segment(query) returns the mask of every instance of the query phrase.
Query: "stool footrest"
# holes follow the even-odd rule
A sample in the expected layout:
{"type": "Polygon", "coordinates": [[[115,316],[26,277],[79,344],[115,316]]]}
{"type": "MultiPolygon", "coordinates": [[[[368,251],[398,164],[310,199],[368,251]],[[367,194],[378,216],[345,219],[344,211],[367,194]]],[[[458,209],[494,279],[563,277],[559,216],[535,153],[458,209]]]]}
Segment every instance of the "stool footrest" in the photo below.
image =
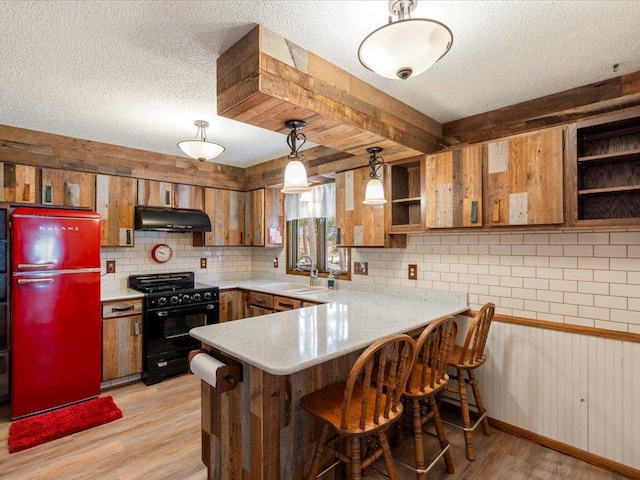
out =
{"type": "Polygon", "coordinates": [[[483,412],[472,426],[468,428],[458,424],[451,422],[447,421],[443,419],[442,422],[446,424],[463,430],[469,432],[474,431],[486,416],[487,412],[485,412],[487,411],[483,412]]]}
{"type": "Polygon", "coordinates": [[[419,469],[404,462],[398,458],[394,457],[394,461],[407,468],[412,470],[418,474],[425,474],[429,472],[432,468],[444,455],[450,448],[450,445],[447,441],[447,445],[441,451],[431,462],[425,469],[419,469]]]}

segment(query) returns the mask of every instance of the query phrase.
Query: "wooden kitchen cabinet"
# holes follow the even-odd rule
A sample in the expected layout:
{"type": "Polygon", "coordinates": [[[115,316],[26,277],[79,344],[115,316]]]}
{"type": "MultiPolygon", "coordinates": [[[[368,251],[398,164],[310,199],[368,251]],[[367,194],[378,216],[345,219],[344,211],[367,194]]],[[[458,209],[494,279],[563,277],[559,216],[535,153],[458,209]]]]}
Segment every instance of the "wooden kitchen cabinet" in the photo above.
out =
{"type": "Polygon", "coordinates": [[[273,310],[255,306],[250,304],[249,309],[249,317],[253,317],[265,315],[272,313],[273,313],[273,310]]]}
{"type": "Polygon", "coordinates": [[[3,182],[0,191],[0,202],[34,204],[36,201],[37,179],[37,174],[36,167],[23,165],[0,163],[0,179],[3,182]]]}
{"type": "Polygon", "coordinates": [[[41,203],[45,205],[53,205],[79,207],[87,207],[95,211],[96,199],[96,174],[81,172],[43,168],[41,171],[41,203]]]}
{"type": "Polygon", "coordinates": [[[141,299],[103,302],[102,327],[102,382],[142,372],[143,348],[143,334],[142,303],[141,299]]]}
{"type": "Polygon", "coordinates": [[[180,184],[176,184],[151,180],[138,179],[138,205],[175,208],[203,209],[204,193],[204,188],[199,186],[180,184]]]}
{"type": "Polygon", "coordinates": [[[284,206],[284,194],[280,192],[280,188],[264,188],[264,213],[265,247],[280,247],[284,246],[285,223],[284,206]]]}
{"type": "Polygon", "coordinates": [[[161,182],[152,180],[140,179],[138,181],[138,194],[137,199],[138,205],[164,207],[172,207],[173,203],[173,196],[174,184],[167,182],[161,182]]]}
{"type": "Polygon", "coordinates": [[[364,167],[353,170],[337,173],[335,178],[336,188],[336,225],[340,230],[340,246],[375,247],[386,247],[385,214],[386,205],[363,205],[366,185],[369,179],[370,167],[364,167]]]}
{"type": "Polygon", "coordinates": [[[486,144],[487,158],[486,164],[488,225],[495,226],[558,224],[563,223],[563,161],[564,155],[563,128],[555,128],[509,138],[486,144]]]}
{"type": "Polygon", "coordinates": [[[240,246],[244,245],[244,236],[245,196],[243,192],[210,188],[204,188],[204,204],[203,209],[208,215],[211,221],[212,231],[203,233],[195,233],[193,238],[194,246],[240,246]]]}
{"type": "Polygon", "coordinates": [[[98,174],[96,178],[96,210],[101,216],[101,246],[134,246],[134,216],[136,201],[136,180],[129,177],[122,177],[98,174]]]}
{"type": "Polygon", "coordinates": [[[566,203],[577,203],[577,222],[581,225],[607,225],[636,224],[640,214],[640,109],[620,114],[616,114],[580,122],[570,127],[571,137],[575,142],[575,150],[571,157],[571,188],[573,198],[566,203]]]}
{"type": "Polygon", "coordinates": [[[426,176],[425,167],[425,156],[419,156],[388,165],[387,170],[389,179],[384,187],[390,189],[391,205],[391,212],[390,233],[400,233],[424,232],[426,228],[426,211],[425,180],[426,176]]]}
{"type": "Polygon", "coordinates": [[[477,227],[482,226],[482,188],[483,148],[481,144],[430,155],[425,158],[427,200],[426,204],[428,228],[448,228],[477,227]]]}
{"type": "Polygon", "coordinates": [[[265,189],[259,189],[245,192],[245,211],[244,222],[245,226],[244,231],[244,244],[247,246],[265,246],[265,189]]]}
{"type": "Polygon", "coordinates": [[[243,293],[241,290],[224,290],[219,292],[219,303],[220,307],[219,316],[219,321],[221,322],[231,321],[241,319],[246,317],[245,310],[245,303],[243,293]]]}

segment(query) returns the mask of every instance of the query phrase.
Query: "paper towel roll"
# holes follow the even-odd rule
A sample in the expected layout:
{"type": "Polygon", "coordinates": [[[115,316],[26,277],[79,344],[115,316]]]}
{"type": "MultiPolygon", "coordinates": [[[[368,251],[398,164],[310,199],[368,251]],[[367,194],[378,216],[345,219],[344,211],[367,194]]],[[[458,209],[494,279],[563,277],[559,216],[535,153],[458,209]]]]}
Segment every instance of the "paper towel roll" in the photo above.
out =
{"type": "Polygon", "coordinates": [[[217,373],[218,369],[226,365],[210,355],[203,353],[199,353],[193,357],[190,364],[190,368],[193,373],[212,386],[217,387],[217,373]]]}

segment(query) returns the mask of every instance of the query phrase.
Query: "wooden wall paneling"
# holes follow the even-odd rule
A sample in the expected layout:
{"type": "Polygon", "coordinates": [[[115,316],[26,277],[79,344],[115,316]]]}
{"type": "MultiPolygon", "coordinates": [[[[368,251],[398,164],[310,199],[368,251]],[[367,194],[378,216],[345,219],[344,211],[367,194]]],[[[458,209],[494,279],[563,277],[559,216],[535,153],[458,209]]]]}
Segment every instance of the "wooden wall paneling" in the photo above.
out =
{"type": "Polygon", "coordinates": [[[101,246],[134,246],[135,206],[137,202],[137,185],[135,179],[128,177],[120,177],[98,174],[96,178],[96,210],[101,216],[101,246]]]}
{"type": "Polygon", "coordinates": [[[585,118],[640,105],[640,72],[634,72],[554,94],[446,123],[443,126],[443,140],[451,145],[462,143],[467,144],[476,143],[568,123],[585,118]]]}
{"type": "MultiPolygon", "coordinates": [[[[622,434],[621,438],[623,445],[628,446],[640,445],[640,411],[637,407],[640,403],[640,382],[636,379],[640,378],[640,349],[639,345],[626,342],[622,342],[622,374],[623,374],[621,395],[623,404],[621,411],[623,412],[622,434]]],[[[633,448],[623,448],[622,458],[621,462],[626,465],[630,465],[637,469],[640,469],[640,460],[636,452],[633,448]]]]}
{"type": "Polygon", "coordinates": [[[239,190],[244,190],[244,170],[240,168],[208,162],[201,162],[197,160],[86,140],[30,130],[0,124],[0,161],[5,162],[47,168],[53,168],[131,177],[239,190]]]}
{"type": "Polygon", "coordinates": [[[41,203],[48,205],[58,205],[63,206],[86,207],[95,210],[96,194],[96,178],[95,174],[89,173],[43,168],[41,172],[42,183],[41,196],[41,203]]]}
{"type": "Polygon", "coordinates": [[[563,158],[563,129],[557,128],[489,143],[487,147],[487,188],[489,224],[494,226],[503,225],[520,225],[559,224],[563,222],[563,158]]]}
{"type": "Polygon", "coordinates": [[[265,189],[257,189],[245,193],[245,214],[244,218],[245,224],[244,235],[245,245],[250,246],[265,246],[265,189]]]}
{"type": "Polygon", "coordinates": [[[146,206],[169,207],[173,207],[173,200],[174,184],[169,182],[164,182],[145,179],[138,179],[138,204],[146,206]]]}
{"type": "Polygon", "coordinates": [[[36,202],[37,180],[36,167],[16,164],[8,164],[0,163],[0,182],[3,182],[0,186],[0,201],[10,203],[27,203],[32,204],[36,202]]]}
{"type": "Polygon", "coordinates": [[[173,206],[179,208],[194,209],[203,210],[204,192],[204,188],[200,186],[181,184],[177,184],[173,186],[173,206]]]}
{"type": "Polygon", "coordinates": [[[280,247],[284,246],[284,237],[286,229],[284,211],[284,194],[280,192],[280,188],[265,188],[264,191],[265,198],[264,202],[265,220],[264,226],[265,232],[265,247],[280,247]]]}

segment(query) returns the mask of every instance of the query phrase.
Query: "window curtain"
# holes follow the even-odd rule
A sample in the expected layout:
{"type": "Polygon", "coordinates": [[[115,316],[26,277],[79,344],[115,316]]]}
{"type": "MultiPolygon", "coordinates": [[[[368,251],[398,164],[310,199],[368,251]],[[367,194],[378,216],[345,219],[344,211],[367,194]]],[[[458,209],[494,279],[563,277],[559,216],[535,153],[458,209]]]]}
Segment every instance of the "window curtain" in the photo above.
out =
{"type": "Polygon", "coordinates": [[[296,194],[285,195],[285,221],[307,218],[335,218],[336,212],[336,194],[335,183],[313,186],[311,192],[296,194]]]}

